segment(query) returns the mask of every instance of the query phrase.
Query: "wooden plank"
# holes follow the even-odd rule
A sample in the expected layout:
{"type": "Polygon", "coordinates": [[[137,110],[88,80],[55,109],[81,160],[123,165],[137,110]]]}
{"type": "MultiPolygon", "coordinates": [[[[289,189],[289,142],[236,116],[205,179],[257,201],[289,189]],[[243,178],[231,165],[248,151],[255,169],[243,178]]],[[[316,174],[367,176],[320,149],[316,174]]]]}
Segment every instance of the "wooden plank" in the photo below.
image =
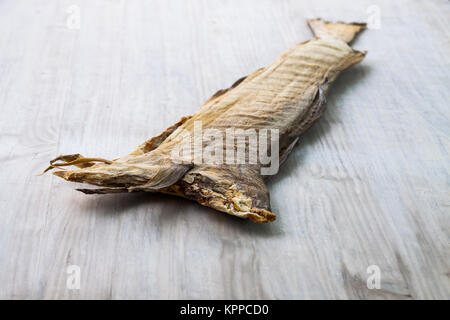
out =
{"type": "Polygon", "coordinates": [[[344,73],[330,92],[326,114],[303,138],[279,174],[269,180],[273,210],[280,218],[272,224],[260,225],[230,217],[182,199],[160,195],[138,194],[87,196],[73,190],[73,186],[53,176],[37,177],[49,159],[62,152],[114,158],[131,151],[134,147],[187,114],[191,114],[214,92],[231,84],[234,80],[267,64],[292,45],[311,37],[304,17],[320,17],[338,20],[365,20],[372,1],[243,1],[39,1],[1,1],[0,6],[0,165],[0,298],[67,299],[170,298],[290,298],[382,298],[450,298],[449,239],[449,76],[448,39],[450,4],[445,1],[379,1],[381,30],[369,30],[357,38],[356,48],[370,51],[363,63],[344,73]],[[79,265],[82,277],[79,290],[67,289],[67,266],[79,265]],[[368,290],[366,283],[369,265],[377,265],[381,272],[381,289],[368,290]],[[80,29],[67,28],[68,8],[73,5],[80,7],[80,29]]]}

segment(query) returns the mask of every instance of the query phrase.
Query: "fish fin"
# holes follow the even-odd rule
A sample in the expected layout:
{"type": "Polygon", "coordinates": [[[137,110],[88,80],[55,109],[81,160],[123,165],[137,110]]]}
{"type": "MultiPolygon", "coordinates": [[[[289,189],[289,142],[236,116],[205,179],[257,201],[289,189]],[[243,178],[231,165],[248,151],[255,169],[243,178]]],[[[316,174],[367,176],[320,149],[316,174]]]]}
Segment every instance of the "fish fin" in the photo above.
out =
{"type": "MultiPolygon", "coordinates": [[[[168,137],[177,129],[193,116],[191,115],[189,116],[183,117],[177,122],[173,125],[169,127],[165,130],[159,135],[151,138],[147,140],[143,143],[138,146],[133,152],[128,155],[135,156],[144,154],[154,150],[168,137]]],[[[204,104],[206,104],[218,98],[227,92],[233,89],[243,82],[248,76],[244,76],[235,81],[229,88],[218,90],[211,98],[207,100],[204,104]]]]}
{"type": "Polygon", "coordinates": [[[101,194],[120,193],[125,193],[129,192],[127,188],[104,188],[88,189],[83,188],[79,189],[75,189],[85,194],[101,194]]]}
{"type": "Polygon", "coordinates": [[[216,99],[229,91],[233,89],[243,82],[248,76],[244,76],[235,81],[229,88],[219,90],[208,99],[204,104],[206,104],[216,99]]]}
{"type": "MultiPolygon", "coordinates": [[[[136,191],[150,191],[169,186],[177,182],[186,172],[192,168],[192,164],[180,164],[172,162],[169,158],[166,158],[155,155],[142,155],[131,158],[129,161],[113,161],[109,163],[98,163],[92,166],[76,170],[58,171],[54,172],[54,175],[58,176],[68,181],[91,184],[108,188],[126,188],[129,192],[136,191]]],[[[70,165],[73,163],[69,162],[61,165],[70,165]]],[[[53,164],[54,167],[59,164],[53,164]]]]}
{"type": "Polygon", "coordinates": [[[202,107],[208,105],[224,95],[225,94],[239,86],[243,82],[248,79],[249,80],[263,72],[266,68],[260,68],[255,71],[249,75],[240,78],[233,83],[230,87],[223,89],[218,90],[217,92],[212,95],[209,99],[205,101],[202,107]]]}
{"type": "Polygon", "coordinates": [[[138,146],[133,152],[128,155],[132,156],[136,156],[144,154],[154,150],[155,149],[169,136],[179,127],[192,117],[192,115],[184,117],[183,117],[177,122],[173,125],[169,127],[165,130],[159,135],[151,138],[147,140],[143,143],[138,146]]]}
{"type": "Polygon", "coordinates": [[[316,37],[328,37],[330,36],[344,41],[347,43],[349,43],[355,38],[356,34],[366,28],[366,23],[359,23],[351,22],[353,23],[337,22],[333,22],[325,21],[319,18],[317,19],[308,19],[307,22],[316,37]]]}
{"type": "Polygon", "coordinates": [[[102,162],[107,164],[112,163],[112,161],[100,158],[87,158],[79,154],[72,154],[68,155],[61,155],[57,157],[50,161],[50,165],[40,174],[42,175],[48,171],[56,168],[60,168],[66,166],[71,166],[73,165],[80,168],[85,168],[93,166],[97,162],[102,162]],[[63,161],[59,163],[58,161],[63,161]]]}
{"type": "MultiPolygon", "coordinates": [[[[192,118],[192,115],[183,117],[177,122],[165,130],[160,134],[147,140],[138,146],[135,150],[125,157],[132,156],[136,156],[144,154],[154,150],[161,144],[177,129],[181,126],[188,120],[192,118]]],[[[240,78],[233,83],[229,88],[219,90],[203,104],[206,105],[211,102],[222,96],[226,93],[240,85],[244,80],[253,75],[261,72],[265,68],[260,68],[253,73],[249,76],[245,76],[240,78]]]]}
{"type": "MultiPolygon", "coordinates": [[[[132,156],[136,156],[144,154],[154,150],[168,138],[171,134],[193,116],[191,115],[189,116],[183,117],[177,122],[171,126],[166,129],[160,134],[147,140],[138,146],[135,150],[125,157],[132,156]]],[[[231,87],[224,89],[219,90],[209,99],[205,103],[205,104],[214,100],[221,96],[232,89],[236,87],[243,81],[248,77],[244,76],[233,83],[231,87]]]]}
{"type": "Polygon", "coordinates": [[[174,184],[184,176],[193,166],[193,164],[182,164],[168,163],[167,165],[163,165],[159,167],[152,178],[146,183],[141,185],[132,186],[127,189],[131,192],[138,191],[157,191],[163,188],[168,187],[174,184]]]}
{"type": "Polygon", "coordinates": [[[211,166],[200,166],[194,168],[175,184],[166,188],[160,189],[160,192],[184,197],[196,201],[200,204],[241,218],[246,218],[259,223],[271,222],[276,219],[276,215],[270,211],[270,195],[267,187],[259,172],[246,166],[223,166],[219,167],[211,166]]]}

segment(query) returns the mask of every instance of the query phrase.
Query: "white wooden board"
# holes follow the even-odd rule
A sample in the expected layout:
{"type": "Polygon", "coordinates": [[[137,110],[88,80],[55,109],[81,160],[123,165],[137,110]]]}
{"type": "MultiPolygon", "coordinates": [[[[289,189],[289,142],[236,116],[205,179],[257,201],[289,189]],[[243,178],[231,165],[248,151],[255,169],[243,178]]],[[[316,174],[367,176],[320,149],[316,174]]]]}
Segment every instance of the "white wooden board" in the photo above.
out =
{"type": "Polygon", "coordinates": [[[450,5],[449,1],[270,1],[266,0],[228,1],[181,1],[4,0],[0,6],[0,299],[89,299],[242,298],[269,299],[450,298],[449,220],[450,192],[449,162],[450,5]],[[272,205],[279,218],[273,224],[261,225],[226,215],[183,199],[160,195],[134,194],[86,196],[74,190],[75,186],[51,175],[37,176],[54,156],[66,152],[113,159],[127,153],[142,141],[157,134],[184,115],[191,114],[217,90],[228,86],[236,79],[268,64],[290,46],[312,37],[304,18],[313,17],[347,21],[364,20],[379,9],[381,29],[367,30],[357,38],[354,47],[370,52],[361,64],[344,73],[330,91],[326,114],[303,138],[278,175],[270,180],[272,205]],[[381,289],[367,289],[367,267],[377,265],[381,273],[381,289]],[[67,267],[73,265],[80,267],[80,289],[69,289],[67,267]],[[72,18],[79,8],[80,28],[72,18]]]}

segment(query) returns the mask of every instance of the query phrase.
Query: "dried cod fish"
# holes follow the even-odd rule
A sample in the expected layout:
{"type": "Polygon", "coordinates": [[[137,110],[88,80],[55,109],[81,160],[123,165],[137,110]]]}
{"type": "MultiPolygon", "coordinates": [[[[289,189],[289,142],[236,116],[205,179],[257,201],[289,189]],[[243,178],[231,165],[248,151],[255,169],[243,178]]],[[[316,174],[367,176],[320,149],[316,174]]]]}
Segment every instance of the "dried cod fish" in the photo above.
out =
{"type": "MultiPolygon", "coordinates": [[[[210,164],[182,159],[174,159],[172,150],[179,146],[184,133],[194,131],[196,122],[201,121],[204,129],[212,128],[223,133],[227,128],[250,129],[277,129],[279,133],[278,141],[280,164],[285,160],[301,134],[309,128],[324,112],[325,94],[329,86],[343,70],[361,61],[366,54],[352,49],[348,44],[366,25],[358,23],[327,22],[320,19],[315,19],[308,22],[316,37],[295,46],[284,53],[270,65],[236,81],[230,88],[218,91],[193,115],[183,118],[158,136],[152,138],[138,146],[132,153],[111,161],[99,158],[87,158],[77,154],[60,156],[50,162],[50,167],[46,170],[74,165],[80,169],[66,171],[62,170],[53,173],[69,181],[86,183],[102,187],[97,189],[77,189],[87,194],[100,194],[124,192],[160,192],[184,197],[226,213],[258,222],[271,222],[277,217],[270,209],[269,193],[260,170],[264,166],[260,163],[247,164],[210,164]]],[[[236,148],[234,140],[218,147],[227,147],[236,148]]],[[[202,146],[214,145],[215,140],[206,141],[202,146]]],[[[254,148],[247,143],[246,148],[254,148]]]]}

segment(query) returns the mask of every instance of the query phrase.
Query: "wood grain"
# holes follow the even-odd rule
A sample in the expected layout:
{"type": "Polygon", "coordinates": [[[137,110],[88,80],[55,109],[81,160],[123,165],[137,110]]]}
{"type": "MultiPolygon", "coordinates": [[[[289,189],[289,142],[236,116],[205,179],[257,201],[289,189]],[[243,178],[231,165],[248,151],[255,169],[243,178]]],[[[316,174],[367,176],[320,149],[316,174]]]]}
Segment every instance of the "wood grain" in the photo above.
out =
{"type": "Polygon", "coordinates": [[[184,115],[193,113],[215,91],[228,86],[236,79],[272,62],[279,54],[296,43],[312,37],[304,18],[313,17],[349,21],[367,20],[367,9],[374,1],[268,1],[32,1],[0,1],[0,290],[0,299],[35,299],[232,298],[419,299],[450,298],[449,237],[449,162],[449,24],[450,4],[446,1],[378,1],[382,29],[363,32],[353,47],[369,52],[363,63],[344,73],[330,90],[325,116],[305,135],[282,169],[270,182],[272,208],[279,213],[278,221],[269,225],[256,225],[174,197],[146,194],[84,195],[54,176],[37,177],[55,155],[74,152],[111,158],[131,151],[136,145],[157,134],[184,115]],[[381,271],[381,289],[368,290],[366,267],[377,264],[381,271]],[[81,285],[78,291],[66,287],[68,265],[79,265],[81,272],[81,285]],[[80,7],[80,29],[69,29],[66,22],[71,4],[80,7]]]}

